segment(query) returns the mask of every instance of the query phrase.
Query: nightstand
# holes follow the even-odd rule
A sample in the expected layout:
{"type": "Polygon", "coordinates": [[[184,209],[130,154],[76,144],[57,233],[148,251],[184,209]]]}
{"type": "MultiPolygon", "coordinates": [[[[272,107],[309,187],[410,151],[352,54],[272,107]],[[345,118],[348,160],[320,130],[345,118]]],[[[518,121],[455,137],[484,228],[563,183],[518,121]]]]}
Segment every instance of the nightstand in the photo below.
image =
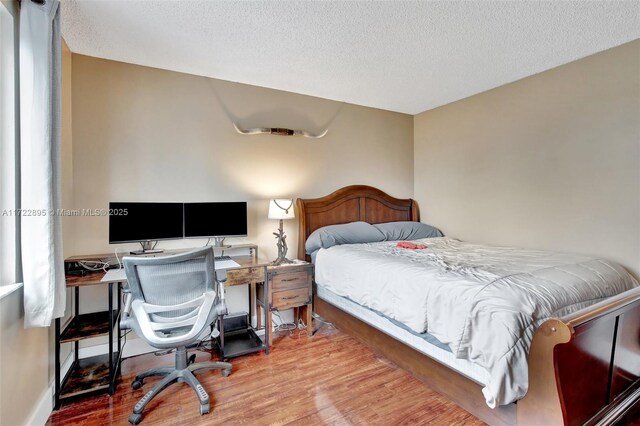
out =
{"type": "MultiPolygon", "coordinates": [[[[265,286],[259,282],[257,289],[257,307],[267,310],[265,329],[266,341],[270,346],[272,337],[272,312],[295,308],[294,320],[297,325],[299,318],[306,324],[308,336],[312,336],[312,283],[314,264],[302,261],[294,261],[295,263],[272,266],[267,266],[267,294],[265,298],[265,286]]],[[[259,320],[262,315],[258,315],[259,320]]]]}

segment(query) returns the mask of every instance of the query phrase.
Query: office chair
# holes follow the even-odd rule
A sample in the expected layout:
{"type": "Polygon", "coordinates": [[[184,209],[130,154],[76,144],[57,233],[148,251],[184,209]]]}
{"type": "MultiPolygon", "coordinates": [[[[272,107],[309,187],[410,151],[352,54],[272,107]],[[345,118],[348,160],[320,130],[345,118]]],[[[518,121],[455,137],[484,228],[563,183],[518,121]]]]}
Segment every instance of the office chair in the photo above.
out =
{"type": "Polygon", "coordinates": [[[175,349],[175,366],[156,368],[137,375],[132,384],[133,389],[139,389],[147,376],[164,376],[152,389],[143,396],[135,406],[128,422],[138,424],[142,419],[142,412],[147,404],[164,389],[174,382],[185,382],[193,388],[199,400],[201,415],[210,412],[209,396],[193,373],[205,369],[221,369],[224,377],[230,375],[232,364],[224,362],[212,362],[194,363],[195,355],[188,358],[186,347],[198,341],[200,336],[220,314],[226,313],[223,296],[218,295],[218,284],[215,276],[213,248],[209,247],[182,254],[160,257],[124,257],[124,267],[131,293],[131,302],[132,316],[125,312],[121,324],[122,328],[134,330],[136,334],[152,346],[159,349],[175,349]]]}

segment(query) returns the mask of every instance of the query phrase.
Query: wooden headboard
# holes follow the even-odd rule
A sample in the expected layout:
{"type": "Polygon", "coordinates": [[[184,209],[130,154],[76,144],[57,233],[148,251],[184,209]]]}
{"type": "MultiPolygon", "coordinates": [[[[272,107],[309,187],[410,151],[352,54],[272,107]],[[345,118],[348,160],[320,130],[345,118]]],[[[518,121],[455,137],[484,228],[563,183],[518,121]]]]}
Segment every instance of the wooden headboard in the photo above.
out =
{"type": "Polygon", "coordinates": [[[342,188],[324,197],[313,199],[297,199],[296,203],[299,217],[298,254],[299,259],[309,259],[305,252],[305,243],[310,234],[317,229],[324,226],[347,223],[357,221],[364,221],[372,224],[399,221],[419,221],[419,211],[414,199],[397,199],[376,188],[363,185],[354,185],[342,188]]]}

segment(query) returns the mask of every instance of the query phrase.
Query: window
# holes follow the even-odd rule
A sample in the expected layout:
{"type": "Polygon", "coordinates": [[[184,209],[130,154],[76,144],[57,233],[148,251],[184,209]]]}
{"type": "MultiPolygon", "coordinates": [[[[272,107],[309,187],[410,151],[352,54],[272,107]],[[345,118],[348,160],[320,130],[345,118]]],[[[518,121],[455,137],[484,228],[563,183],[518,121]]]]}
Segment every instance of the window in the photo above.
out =
{"type": "Polygon", "coordinates": [[[16,22],[14,18],[17,11],[8,9],[14,7],[15,2],[0,3],[0,297],[12,287],[16,287],[16,282],[20,280],[18,265],[19,239],[18,233],[19,221],[15,210],[18,204],[16,188],[18,165],[18,156],[17,143],[18,127],[16,110],[17,88],[16,80],[17,54],[16,22]]]}

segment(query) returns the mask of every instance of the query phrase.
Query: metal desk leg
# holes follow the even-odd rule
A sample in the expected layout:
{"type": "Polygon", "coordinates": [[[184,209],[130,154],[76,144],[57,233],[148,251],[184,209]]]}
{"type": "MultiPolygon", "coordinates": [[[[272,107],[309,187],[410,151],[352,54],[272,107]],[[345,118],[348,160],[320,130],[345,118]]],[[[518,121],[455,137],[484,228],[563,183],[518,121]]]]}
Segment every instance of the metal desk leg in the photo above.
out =
{"type": "Polygon", "coordinates": [[[263,298],[266,299],[263,301],[264,305],[263,307],[265,315],[264,319],[265,321],[265,353],[269,355],[271,337],[272,333],[271,326],[271,312],[269,304],[269,284],[267,274],[267,269],[268,268],[264,267],[264,294],[263,298]]]}
{"type": "Polygon", "coordinates": [[[56,318],[55,321],[55,382],[55,386],[54,409],[56,410],[60,408],[60,370],[60,318],[56,318]]]}
{"type": "Polygon", "coordinates": [[[220,354],[223,360],[225,359],[224,344],[225,346],[224,339],[224,315],[219,315],[218,318],[219,333],[220,345],[220,354]]]}
{"type": "Polygon", "coordinates": [[[254,325],[252,324],[253,316],[253,297],[255,293],[255,284],[252,282],[248,284],[248,295],[249,305],[248,309],[249,313],[249,321],[250,325],[254,325]]]}
{"type": "MultiPolygon", "coordinates": [[[[118,355],[116,359],[116,375],[120,374],[120,364],[122,357],[121,330],[120,325],[120,321],[122,318],[122,282],[117,282],[117,296],[118,298],[117,307],[118,316],[116,317],[118,321],[117,328],[117,338],[118,346],[117,344],[118,351],[118,355]]],[[[112,379],[112,385],[115,391],[115,376],[112,379]]]]}
{"type": "MultiPolygon", "coordinates": [[[[78,316],[79,314],[79,288],[77,285],[74,289],[74,316],[78,316]]],[[[77,339],[74,343],[74,354],[75,358],[74,359],[76,363],[78,362],[79,358],[79,342],[77,339]]]]}
{"type": "Polygon", "coordinates": [[[108,307],[109,329],[109,352],[108,356],[109,364],[109,377],[108,375],[110,381],[109,386],[109,395],[112,395],[114,392],[114,386],[111,380],[113,376],[114,372],[113,337],[113,329],[114,325],[113,320],[113,283],[108,283],[108,307]]]}

